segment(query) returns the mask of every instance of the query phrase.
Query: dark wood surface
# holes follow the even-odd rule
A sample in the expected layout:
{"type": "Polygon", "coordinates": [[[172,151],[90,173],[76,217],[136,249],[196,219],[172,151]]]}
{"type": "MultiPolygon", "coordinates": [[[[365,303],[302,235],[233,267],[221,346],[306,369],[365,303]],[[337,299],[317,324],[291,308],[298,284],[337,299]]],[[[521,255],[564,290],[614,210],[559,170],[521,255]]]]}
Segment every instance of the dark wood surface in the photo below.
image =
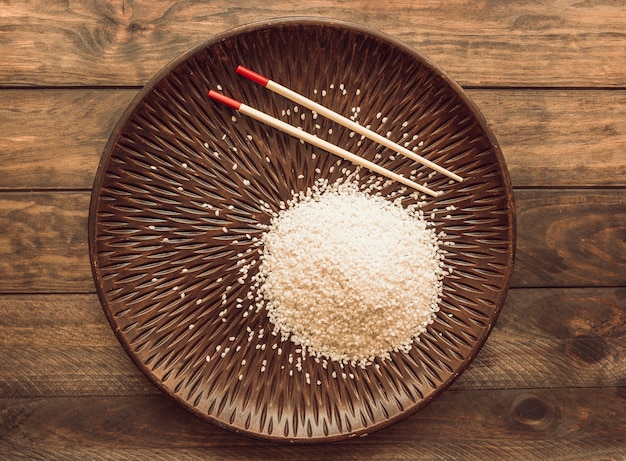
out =
{"type": "Polygon", "coordinates": [[[565,460],[626,459],[626,4],[615,1],[481,2],[349,1],[147,2],[103,1],[65,3],[42,1],[3,3],[0,8],[0,459],[152,459],[554,459],[565,460]],[[500,318],[489,340],[468,371],[444,394],[424,410],[387,429],[361,439],[316,447],[274,444],[237,436],[202,422],[160,394],[129,360],[107,323],[97,298],[89,264],[87,233],[88,208],[95,171],[109,134],[129,102],[157,71],[182,52],[214,34],[256,20],[290,15],[321,16],[349,20],[392,34],[430,56],[467,89],[495,132],[510,170],[518,213],[518,248],[512,286],[500,318]]]}

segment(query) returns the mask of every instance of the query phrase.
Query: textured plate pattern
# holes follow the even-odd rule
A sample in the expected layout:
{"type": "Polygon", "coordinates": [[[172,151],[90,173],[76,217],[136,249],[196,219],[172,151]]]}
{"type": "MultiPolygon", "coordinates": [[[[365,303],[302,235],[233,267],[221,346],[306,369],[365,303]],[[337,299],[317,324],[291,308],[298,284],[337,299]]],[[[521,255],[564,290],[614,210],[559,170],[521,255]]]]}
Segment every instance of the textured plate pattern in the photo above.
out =
{"type": "MultiPolygon", "coordinates": [[[[503,304],[512,270],[514,247],[514,208],[508,176],[497,144],[477,111],[459,87],[414,50],[387,36],[343,23],[299,19],[255,25],[219,36],[186,54],[156,76],[129,107],[109,141],[95,182],[90,215],[90,248],[94,277],[106,315],[124,347],[144,373],[166,393],[198,416],[231,430],[271,439],[295,441],[329,441],[367,433],[387,425],[423,407],[448,386],[469,364],[484,342],[503,304]],[[248,296],[249,280],[240,280],[240,260],[249,263],[259,257],[251,241],[260,234],[257,224],[270,222],[259,204],[265,201],[274,211],[296,191],[304,190],[318,178],[338,179],[354,166],[208,100],[206,92],[221,87],[228,94],[402,174],[415,176],[445,194],[437,200],[428,199],[427,211],[452,243],[446,260],[454,272],[445,279],[444,298],[437,319],[409,354],[400,353],[365,369],[305,358],[298,347],[270,334],[272,328],[264,312],[257,312],[248,296]],[[465,182],[452,184],[439,174],[428,180],[429,171],[368,141],[234,74],[240,63],[365,124],[465,177],[465,182]]],[[[393,183],[384,192],[396,192],[407,204],[415,202],[410,193],[393,183]]],[[[362,171],[361,180],[368,180],[369,172],[362,171]]]]}

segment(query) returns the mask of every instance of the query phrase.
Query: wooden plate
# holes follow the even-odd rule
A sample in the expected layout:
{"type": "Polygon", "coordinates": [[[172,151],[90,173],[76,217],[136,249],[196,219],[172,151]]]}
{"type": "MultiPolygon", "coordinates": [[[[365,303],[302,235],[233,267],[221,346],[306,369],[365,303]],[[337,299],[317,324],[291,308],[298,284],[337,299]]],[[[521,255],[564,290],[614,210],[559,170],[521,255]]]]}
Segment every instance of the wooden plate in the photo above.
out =
{"type": "MultiPolygon", "coordinates": [[[[138,95],[123,116],[107,144],[94,185],[89,220],[90,255],[96,285],[105,313],[119,340],[140,369],[165,393],[200,418],[234,431],[268,439],[295,442],[332,441],[373,432],[423,408],[464,372],[485,341],[504,302],[513,266],[515,242],[515,213],[509,177],[499,148],[481,115],[462,89],[423,55],[392,37],[359,26],[327,20],[299,18],[251,25],[213,37],[164,68],[138,95]],[[328,174],[338,159],[207,99],[207,91],[212,87],[402,174],[426,177],[430,171],[348,132],[234,73],[240,63],[386,135],[466,178],[459,184],[439,175],[427,181],[430,187],[445,193],[437,199],[427,199],[425,210],[452,243],[446,262],[454,271],[445,278],[444,294],[436,320],[411,350],[363,369],[331,362],[326,367],[310,358],[302,360],[302,371],[295,367],[300,348],[268,333],[273,329],[264,313],[248,309],[248,282],[240,284],[237,261],[248,257],[252,237],[259,235],[257,224],[270,222],[258,203],[265,201],[275,210],[296,191],[304,190],[323,174],[332,181],[354,166],[342,161],[328,174]]],[[[416,201],[406,192],[404,204],[416,201]]],[[[384,193],[401,189],[394,183],[384,193]]]]}

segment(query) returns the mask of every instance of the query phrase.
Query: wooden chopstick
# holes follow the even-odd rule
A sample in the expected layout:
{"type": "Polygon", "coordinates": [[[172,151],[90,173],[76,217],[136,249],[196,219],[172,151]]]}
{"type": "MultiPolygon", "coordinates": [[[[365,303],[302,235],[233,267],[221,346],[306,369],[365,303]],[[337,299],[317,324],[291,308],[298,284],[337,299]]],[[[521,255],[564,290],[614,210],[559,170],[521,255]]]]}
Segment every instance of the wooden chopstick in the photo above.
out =
{"type": "Polygon", "coordinates": [[[421,192],[436,197],[441,194],[395,173],[331,143],[273,117],[267,114],[216,91],[211,90],[207,93],[210,98],[236,110],[243,114],[269,125],[279,130],[338,156],[388,178],[403,184],[421,192]]]}
{"type": "Polygon", "coordinates": [[[243,66],[238,66],[236,70],[238,74],[251,80],[284,97],[313,111],[378,143],[395,151],[448,177],[458,182],[463,181],[462,177],[418,155],[402,146],[355,122],[329,109],[282,85],[243,66]]]}

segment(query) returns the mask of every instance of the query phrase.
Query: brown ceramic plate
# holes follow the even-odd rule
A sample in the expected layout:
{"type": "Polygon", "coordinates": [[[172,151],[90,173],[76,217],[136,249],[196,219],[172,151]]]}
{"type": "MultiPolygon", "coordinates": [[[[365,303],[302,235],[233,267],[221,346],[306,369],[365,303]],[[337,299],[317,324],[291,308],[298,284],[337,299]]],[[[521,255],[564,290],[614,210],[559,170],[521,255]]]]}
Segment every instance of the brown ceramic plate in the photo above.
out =
{"type": "MultiPolygon", "coordinates": [[[[327,20],[298,18],[252,25],[216,36],[177,59],[155,77],[134,100],[113,132],[102,158],[93,191],[89,224],[91,261],[96,285],[105,313],[121,343],[138,367],[165,393],[194,414],[221,427],[261,438],[295,442],[333,441],[373,432],[425,407],[465,370],[486,340],[504,301],[512,271],[515,241],[515,214],[509,177],[499,148],[481,115],[462,89],[423,55],[392,37],[354,25],[327,20]],[[428,170],[363,140],[329,121],[294,108],[294,104],[235,74],[240,63],[349,117],[358,108],[357,120],[403,144],[466,178],[462,183],[452,183],[440,174],[427,181],[432,189],[445,191],[439,199],[427,199],[426,211],[454,245],[448,248],[447,262],[454,272],[445,279],[444,294],[436,320],[411,350],[364,369],[331,362],[326,368],[312,359],[304,360],[301,372],[295,368],[298,347],[268,333],[273,330],[264,312],[248,311],[248,283],[240,285],[237,262],[251,245],[250,237],[260,234],[256,223],[269,223],[269,216],[258,207],[261,200],[277,210],[280,202],[313,184],[323,171],[331,181],[341,176],[343,167],[353,168],[347,161],[328,173],[336,158],[207,99],[207,90],[223,88],[223,92],[370,159],[381,152],[383,166],[403,174],[429,174],[428,170]]],[[[413,203],[408,190],[403,203],[413,203]]],[[[401,188],[395,183],[385,193],[401,188]]]]}

